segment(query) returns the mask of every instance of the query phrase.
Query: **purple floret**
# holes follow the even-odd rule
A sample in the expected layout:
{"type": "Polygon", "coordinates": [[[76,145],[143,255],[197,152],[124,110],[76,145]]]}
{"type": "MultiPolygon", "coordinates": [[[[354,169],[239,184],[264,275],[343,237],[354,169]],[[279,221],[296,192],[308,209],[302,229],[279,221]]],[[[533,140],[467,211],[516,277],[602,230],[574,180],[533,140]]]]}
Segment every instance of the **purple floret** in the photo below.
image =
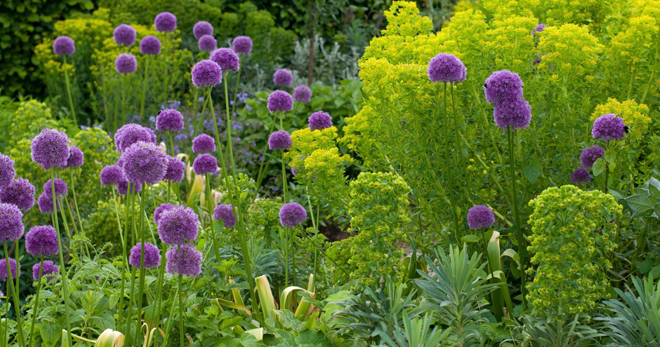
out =
{"type": "Polygon", "coordinates": [[[162,152],[162,148],[156,144],[140,141],[130,146],[121,156],[124,162],[123,169],[124,176],[128,182],[135,183],[137,182],[142,183],[153,184],[162,181],[167,171],[168,163],[168,156],[162,152]]]}
{"type": "Polygon", "coordinates": [[[71,56],[75,51],[75,45],[74,40],[67,36],[61,36],[56,38],[53,44],[53,53],[60,56],[65,55],[71,56]]]}
{"type": "Polygon", "coordinates": [[[293,78],[291,72],[285,69],[279,69],[274,73],[273,77],[273,81],[276,86],[288,86],[292,84],[293,78]]]}
{"type": "Polygon", "coordinates": [[[518,100],[523,96],[523,83],[518,74],[507,70],[503,70],[499,71],[496,71],[487,78],[484,85],[484,89],[487,101],[492,104],[496,105],[505,101],[518,100]]]}
{"type": "Polygon", "coordinates": [[[305,209],[299,204],[295,202],[285,204],[280,208],[279,214],[281,225],[285,227],[292,227],[297,225],[305,221],[307,217],[307,213],[305,209]]]}
{"type": "MultiPolygon", "coordinates": [[[[129,183],[125,181],[124,181],[117,183],[117,190],[120,195],[127,195],[128,191],[128,187],[129,183]]],[[[138,182],[139,183],[131,183],[131,193],[134,194],[141,192],[142,184],[138,182]]]]}
{"type": "Polygon", "coordinates": [[[209,59],[213,61],[219,65],[223,72],[229,71],[233,71],[235,72],[239,70],[240,66],[239,58],[234,51],[228,48],[221,48],[213,51],[210,55],[209,59]]]}
{"type": "Polygon", "coordinates": [[[209,35],[204,35],[198,39],[198,46],[201,51],[204,51],[209,52],[215,50],[217,46],[217,41],[213,36],[209,35]]]}
{"type": "Polygon", "coordinates": [[[0,191],[0,202],[3,203],[13,204],[23,211],[28,211],[34,206],[35,202],[36,189],[27,179],[21,178],[16,178],[11,184],[0,191]]]}
{"type": "Polygon", "coordinates": [[[142,126],[138,124],[130,123],[123,126],[116,132],[114,137],[115,141],[115,145],[118,152],[122,153],[128,148],[132,145],[140,141],[154,143],[156,142],[156,136],[154,132],[150,129],[142,126]]]}
{"type": "Polygon", "coordinates": [[[214,220],[222,220],[224,228],[230,228],[235,227],[236,223],[233,211],[231,204],[220,204],[215,207],[213,217],[214,220]]]}
{"type": "Polygon", "coordinates": [[[601,116],[594,121],[592,132],[592,136],[596,139],[600,139],[605,141],[622,139],[627,129],[623,119],[615,115],[610,113],[601,116]]]}
{"type": "Polygon", "coordinates": [[[172,210],[173,209],[177,207],[177,205],[173,205],[168,203],[165,203],[160,205],[155,209],[154,214],[154,221],[157,225],[159,222],[160,216],[166,211],[172,210]]]}
{"type": "MultiPolygon", "coordinates": [[[[62,179],[56,178],[55,177],[54,183],[55,191],[55,195],[58,196],[62,196],[67,195],[68,191],[67,184],[62,179]]],[[[52,197],[53,191],[52,187],[53,185],[50,179],[44,184],[43,188],[45,194],[52,197]]]]}
{"type": "Polygon", "coordinates": [[[185,172],[186,164],[177,157],[168,157],[168,163],[167,170],[165,175],[164,180],[172,182],[180,182],[183,180],[185,172]]]}
{"type": "Polygon", "coordinates": [[[23,215],[19,208],[16,205],[4,203],[0,203],[0,242],[10,242],[21,238],[24,232],[24,226],[22,220],[23,215]]]}
{"type": "Polygon", "coordinates": [[[66,135],[62,132],[51,129],[44,129],[41,133],[34,138],[31,143],[31,152],[32,160],[41,165],[44,170],[48,170],[52,167],[58,167],[62,168],[66,166],[70,155],[69,146],[70,141],[66,135]]]}
{"type": "Polygon", "coordinates": [[[322,111],[317,111],[311,115],[308,119],[309,126],[311,131],[317,130],[321,130],[332,127],[333,125],[331,116],[327,113],[322,111]]]}
{"type": "Polygon", "coordinates": [[[126,46],[131,46],[135,43],[136,37],[136,30],[132,26],[125,24],[121,24],[114,29],[113,36],[115,43],[126,46]]]}
{"type": "Polygon", "coordinates": [[[116,184],[121,182],[125,182],[125,178],[123,174],[123,170],[117,165],[110,165],[103,168],[100,174],[101,184],[105,185],[116,184]]]}
{"type": "Polygon", "coordinates": [[[14,162],[10,156],[0,153],[0,189],[6,187],[11,184],[15,177],[16,172],[14,166],[14,162]]]}
{"type": "MultiPolygon", "coordinates": [[[[52,196],[50,196],[44,193],[42,193],[38,198],[37,202],[40,212],[46,214],[44,213],[49,213],[53,211],[53,204],[52,196]]],[[[57,202],[57,210],[60,211],[60,207],[61,207],[59,202],[57,202]]]]}
{"type": "Polygon", "coordinates": [[[30,229],[25,238],[25,248],[28,253],[35,257],[43,256],[46,257],[58,254],[59,250],[58,246],[57,233],[54,227],[47,225],[35,226],[30,229]]]}
{"type": "Polygon", "coordinates": [[[165,109],[160,112],[156,118],[156,126],[157,130],[162,131],[175,131],[177,132],[183,130],[184,126],[183,116],[178,110],[174,109],[165,109]]]}
{"type": "Polygon", "coordinates": [[[606,151],[600,146],[596,145],[595,146],[589,147],[583,150],[580,155],[581,165],[585,169],[591,169],[593,165],[597,159],[603,157],[606,151]]]}
{"type": "MultiPolygon", "coordinates": [[[[159,249],[153,244],[148,242],[144,244],[144,258],[143,260],[144,268],[154,268],[160,265],[161,258],[159,249]]],[[[129,264],[138,269],[142,268],[141,267],[142,259],[142,243],[137,243],[130,251],[129,264]]]]}
{"type": "Polygon", "coordinates": [[[469,228],[475,230],[483,228],[488,228],[493,225],[495,221],[493,213],[491,209],[484,205],[476,205],[469,209],[467,217],[468,223],[469,228]]]}
{"type": "Polygon", "coordinates": [[[213,27],[209,22],[205,21],[199,21],[194,25],[193,29],[193,33],[195,38],[198,39],[206,35],[213,35],[214,31],[213,27]]]}
{"type": "Polygon", "coordinates": [[[176,206],[161,213],[158,222],[158,231],[160,239],[166,244],[175,245],[183,245],[187,242],[191,242],[195,240],[197,236],[200,224],[199,219],[192,209],[180,206],[176,206]]]}
{"type": "Polygon", "coordinates": [[[170,248],[166,254],[167,261],[166,264],[166,271],[173,275],[182,275],[195,277],[201,274],[202,253],[196,250],[195,246],[189,245],[182,245],[180,246],[174,246],[170,248]]]}
{"type": "Polygon", "coordinates": [[[583,168],[577,168],[579,169],[575,170],[571,176],[571,181],[574,183],[587,183],[591,181],[591,177],[588,171],[583,168]]]}
{"type": "Polygon", "coordinates": [[[530,124],[531,116],[531,107],[527,101],[522,98],[514,100],[510,100],[496,104],[494,111],[494,119],[497,126],[504,130],[508,127],[512,127],[512,130],[518,128],[523,129],[530,124]]]}
{"type": "Polygon", "coordinates": [[[193,84],[198,88],[208,86],[214,86],[218,84],[222,81],[222,70],[218,64],[213,61],[209,60],[202,60],[196,64],[193,68],[191,72],[192,80],[193,84]]]}
{"type": "Polygon", "coordinates": [[[287,112],[293,110],[293,99],[289,93],[280,90],[276,90],[270,94],[267,100],[267,106],[268,110],[272,113],[279,111],[287,112]]]}
{"type": "Polygon", "coordinates": [[[195,174],[200,175],[214,173],[216,172],[218,168],[217,163],[217,159],[210,154],[206,153],[200,155],[194,160],[193,165],[193,170],[195,174]]]}
{"type": "Polygon", "coordinates": [[[294,87],[294,92],[293,96],[295,100],[296,101],[302,103],[306,103],[310,101],[312,95],[312,91],[311,90],[308,86],[304,85],[300,85],[295,88],[294,87]]]}
{"type": "Polygon", "coordinates": [[[456,83],[463,82],[466,78],[466,68],[462,61],[453,55],[444,53],[440,53],[431,59],[428,65],[427,72],[429,78],[432,82],[451,83],[456,83]]]}
{"type": "Polygon", "coordinates": [[[158,55],[161,51],[161,42],[157,37],[153,36],[145,36],[140,42],[140,53],[147,55],[158,55]]]}
{"type": "MultiPolygon", "coordinates": [[[[47,282],[55,279],[59,272],[59,267],[51,261],[47,260],[43,262],[43,269],[40,265],[42,264],[40,262],[35,264],[32,268],[33,279],[38,282],[39,276],[40,269],[42,278],[45,278],[47,282]]],[[[6,264],[5,267],[6,269],[6,264]]]]}
{"type": "Polygon", "coordinates": [[[232,47],[234,51],[235,52],[239,54],[249,54],[251,51],[253,44],[253,43],[250,37],[244,36],[239,36],[235,38],[234,39],[232,43],[232,47]]]}
{"type": "MultiPolygon", "coordinates": [[[[5,281],[9,278],[9,273],[7,267],[7,262],[5,258],[1,259],[0,260],[0,280],[5,281]]],[[[17,263],[15,259],[11,258],[10,257],[9,262],[9,263],[11,271],[11,277],[12,279],[16,279],[17,273],[17,269],[18,271],[18,275],[20,275],[20,265],[18,269],[17,268],[17,263]]]]}
{"type": "Polygon", "coordinates": [[[192,149],[194,153],[208,153],[212,152],[216,150],[215,142],[213,138],[206,134],[201,134],[193,139],[192,144],[192,149]]]}
{"type": "Polygon", "coordinates": [[[127,53],[119,54],[115,60],[115,67],[117,72],[123,74],[127,74],[134,73],[137,68],[137,61],[134,55],[127,53]]]}
{"type": "Polygon", "coordinates": [[[84,165],[84,153],[78,148],[74,146],[70,146],[69,148],[70,154],[68,159],[67,162],[66,168],[70,168],[79,167],[83,165],[84,165]]]}
{"type": "Polygon", "coordinates": [[[161,12],[155,17],[154,22],[155,29],[160,32],[165,32],[170,33],[175,31],[177,24],[177,20],[176,16],[169,12],[161,12]]]}
{"type": "Polygon", "coordinates": [[[271,134],[268,141],[269,147],[272,150],[281,150],[290,148],[292,144],[292,141],[290,136],[287,132],[283,130],[279,130],[271,134]]]}

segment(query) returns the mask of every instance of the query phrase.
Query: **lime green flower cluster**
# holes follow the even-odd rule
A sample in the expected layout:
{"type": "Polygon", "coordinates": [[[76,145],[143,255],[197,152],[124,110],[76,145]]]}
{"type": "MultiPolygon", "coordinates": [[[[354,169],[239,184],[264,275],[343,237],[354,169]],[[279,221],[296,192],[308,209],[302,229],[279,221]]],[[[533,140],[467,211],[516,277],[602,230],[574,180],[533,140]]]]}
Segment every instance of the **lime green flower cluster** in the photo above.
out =
{"type": "Polygon", "coordinates": [[[637,103],[633,100],[628,100],[621,102],[614,98],[608,98],[607,102],[597,106],[591,116],[591,120],[593,121],[604,114],[609,113],[613,113],[624,119],[625,124],[629,127],[631,135],[638,138],[648,130],[648,128],[652,121],[648,114],[650,108],[646,105],[637,103]]]}
{"type": "Polygon", "coordinates": [[[532,254],[531,263],[536,266],[527,270],[528,274],[534,275],[534,280],[526,286],[529,290],[527,298],[535,311],[544,316],[551,315],[563,316],[590,312],[599,300],[605,297],[610,284],[607,277],[607,271],[612,267],[608,259],[615,247],[614,239],[617,232],[617,222],[622,216],[622,208],[612,196],[596,190],[585,192],[572,185],[549,188],[529,203],[534,210],[528,222],[532,228],[529,250],[532,254]]]}

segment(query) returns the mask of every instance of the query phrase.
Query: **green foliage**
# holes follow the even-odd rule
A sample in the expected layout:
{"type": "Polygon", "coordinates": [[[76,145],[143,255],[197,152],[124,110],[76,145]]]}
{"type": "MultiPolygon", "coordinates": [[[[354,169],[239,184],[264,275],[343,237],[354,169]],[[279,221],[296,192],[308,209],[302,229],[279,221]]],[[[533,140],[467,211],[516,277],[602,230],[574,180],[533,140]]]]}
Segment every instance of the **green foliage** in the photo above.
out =
{"type": "Polygon", "coordinates": [[[522,325],[513,327],[513,333],[517,335],[512,339],[507,340],[500,346],[505,347],[532,345],[540,347],[589,346],[593,346],[595,341],[604,335],[583,322],[588,320],[590,316],[582,315],[576,315],[566,319],[562,319],[551,317],[543,317],[525,316],[521,318],[522,325]]]}
{"type": "MultiPolygon", "coordinates": [[[[107,250],[108,254],[118,254],[122,251],[122,247],[117,220],[117,210],[113,201],[99,201],[94,211],[84,221],[84,227],[90,240],[98,247],[102,247],[107,246],[107,250]]],[[[119,211],[119,216],[123,216],[125,211],[119,211]]]]}

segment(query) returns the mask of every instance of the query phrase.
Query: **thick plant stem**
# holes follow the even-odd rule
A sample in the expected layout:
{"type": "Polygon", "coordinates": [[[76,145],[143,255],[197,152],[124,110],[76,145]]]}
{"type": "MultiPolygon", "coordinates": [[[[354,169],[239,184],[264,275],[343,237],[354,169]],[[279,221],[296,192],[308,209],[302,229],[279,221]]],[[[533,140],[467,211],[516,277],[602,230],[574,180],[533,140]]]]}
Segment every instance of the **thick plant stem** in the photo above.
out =
{"type": "Polygon", "coordinates": [[[149,55],[146,55],[145,58],[146,61],[142,86],[141,96],[140,113],[140,118],[142,122],[146,121],[144,114],[145,101],[146,95],[146,87],[149,76],[148,77],[150,59],[149,55]]]}
{"type": "MultiPolygon", "coordinates": [[[[126,324],[127,328],[125,336],[127,340],[127,345],[132,346],[131,342],[131,331],[132,325],[131,316],[133,304],[134,299],[133,298],[135,279],[135,268],[131,268],[130,279],[130,285],[129,300],[128,311],[126,317],[126,324]]],[[[139,322],[137,328],[139,331],[139,322]]]]}
{"type": "Polygon", "coordinates": [[[178,276],[179,298],[179,313],[180,327],[179,325],[180,331],[180,347],[184,347],[184,326],[183,307],[182,280],[182,276],[180,273],[178,276]]]}
{"type": "MultiPolygon", "coordinates": [[[[19,345],[23,347],[25,346],[25,342],[23,334],[22,321],[20,313],[19,294],[16,289],[13,283],[12,273],[10,265],[9,256],[9,252],[7,246],[7,242],[3,243],[6,263],[7,271],[8,272],[7,285],[11,294],[13,298],[17,324],[18,336],[19,345]]],[[[18,260],[17,262],[17,268],[18,266],[18,260]]],[[[8,323],[8,317],[6,321],[8,323]]]]}
{"type": "Polygon", "coordinates": [[[463,177],[465,181],[465,189],[468,200],[470,199],[469,195],[472,190],[471,189],[470,178],[468,177],[469,173],[465,171],[466,169],[465,160],[464,162],[462,147],[460,139],[462,136],[461,130],[463,121],[459,116],[456,107],[453,84],[452,82],[450,85],[450,90],[452,106],[452,110],[454,122],[454,129],[457,135],[455,139],[456,148],[457,154],[459,160],[458,164],[460,167],[461,177],[463,177]]]}
{"type": "Polygon", "coordinates": [[[229,152],[229,156],[232,174],[232,176],[236,177],[234,157],[233,154],[232,127],[232,114],[230,113],[229,102],[228,90],[228,86],[227,78],[228,74],[226,74],[223,79],[224,81],[225,101],[226,105],[227,121],[227,147],[229,152]]]}
{"type": "Polygon", "coordinates": [[[28,346],[32,346],[32,338],[34,334],[34,329],[36,318],[38,314],[39,302],[39,296],[41,288],[42,277],[43,273],[43,254],[40,257],[40,266],[37,284],[37,290],[35,296],[33,314],[30,330],[30,333],[28,342],[28,346]]]}
{"type": "MultiPolygon", "coordinates": [[[[155,319],[154,321],[157,329],[160,322],[160,311],[162,307],[162,289],[164,277],[165,267],[165,261],[161,260],[161,265],[159,268],[158,280],[157,285],[156,308],[155,319]]],[[[159,344],[158,334],[157,334],[154,342],[154,346],[157,347],[159,344]]],[[[166,259],[165,258],[165,254],[166,252],[164,248],[162,251],[161,259],[166,259]]]]}
{"type": "Polygon", "coordinates": [[[70,175],[70,179],[72,190],[72,195],[73,195],[75,211],[78,219],[78,221],[80,228],[82,234],[85,235],[85,233],[83,227],[82,220],[80,216],[79,209],[77,201],[77,196],[75,188],[75,184],[74,177],[72,169],[70,171],[69,169],[70,175]]]}
{"type": "Polygon", "coordinates": [[[295,226],[290,229],[291,234],[290,247],[291,262],[292,270],[292,283],[295,287],[296,283],[296,272],[295,251],[295,239],[296,235],[295,230],[295,226]]]}
{"type": "MultiPolygon", "coordinates": [[[[115,204],[115,209],[120,237],[120,240],[122,244],[123,253],[122,254],[122,271],[120,289],[120,299],[118,309],[118,327],[120,327],[123,319],[123,307],[125,288],[125,284],[124,275],[127,270],[127,259],[126,250],[127,246],[126,239],[127,235],[124,235],[124,229],[123,229],[120,221],[119,208],[115,191],[116,187],[113,186],[112,190],[113,194],[113,200],[115,204]]],[[[125,222],[124,226],[127,224],[125,222]]],[[[127,212],[124,213],[127,215],[127,212]]]]}
{"type": "Polygon", "coordinates": [[[513,133],[510,125],[507,129],[507,134],[508,142],[510,175],[512,187],[512,201],[519,250],[521,273],[521,291],[523,303],[523,308],[526,307],[526,277],[525,273],[526,249],[523,232],[521,226],[521,222],[518,208],[517,197],[517,187],[515,170],[514,147],[513,133]]]}
{"type": "Polygon", "coordinates": [[[282,174],[283,190],[282,195],[283,193],[283,199],[284,203],[288,203],[289,202],[288,189],[288,185],[286,172],[285,168],[284,151],[285,150],[281,150],[282,154],[282,159],[281,168],[282,174]]]}
{"type": "Polygon", "coordinates": [[[449,181],[448,190],[449,200],[451,203],[451,211],[454,224],[454,234],[457,244],[460,244],[460,240],[458,232],[459,230],[459,223],[457,213],[456,203],[453,196],[453,191],[454,187],[453,178],[449,168],[450,157],[449,152],[448,126],[447,117],[448,119],[447,110],[447,83],[444,83],[444,89],[443,96],[444,100],[443,105],[443,125],[444,155],[445,157],[443,161],[444,165],[444,172],[447,176],[449,181]]]}
{"type": "Polygon", "coordinates": [[[148,189],[148,184],[144,183],[143,188],[141,192],[140,204],[139,231],[140,240],[141,244],[140,265],[140,273],[138,293],[136,324],[137,323],[136,331],[135,342],[139,344],[139,338],[141,317],[146,270],[144,266],[145,246],[144,219],[145,203],[146,197],[146,193],[148,189]]]}
{"type": "Polygon", "coordinates": [[[72,96],[69,78],[68,73],[66,66],[66,55],[63,55],[64,61],[64,69],[65,81],[67,92],[70,110],[71,112],[75,127],[78,128],[77,118],[76,118],[72,96]]]}
{"type": "Polygon", "coordinates": [[[234,114],[236,107],[236,101],[239,87],[240,77],[242,69],[239,68],[239,70],[237,73],[237,79],[236,81],[234,95],[232,107],[232,115],[234,114]]]}
{"type": "Polygon", "coordinates": [[[67,272],[65,266],[63,251],[63,247],[59,227],[57,211],[57,201],[55,193],[55,184],[54,182],[56,175],[54,166],[51,170],[51,184],[53,207],[53,211],[54,225],[56,229],[57,239],[59,251],[58,254],[59,255],[60,267],[59,271],[61,276],[61,286],[65,309],[65,325],[68,335],[67,340],[70,347],[72,344],[71,329],[69,317],[70,317],[70,310],[68,300],[68,293],[67,272]]]}

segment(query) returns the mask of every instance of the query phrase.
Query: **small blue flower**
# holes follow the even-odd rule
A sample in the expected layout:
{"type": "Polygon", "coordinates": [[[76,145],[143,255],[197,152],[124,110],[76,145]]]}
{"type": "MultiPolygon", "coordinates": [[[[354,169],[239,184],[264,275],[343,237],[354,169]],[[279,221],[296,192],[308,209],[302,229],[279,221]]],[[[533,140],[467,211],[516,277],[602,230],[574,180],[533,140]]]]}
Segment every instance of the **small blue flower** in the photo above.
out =
{"type": "Polygon", "coordinates": [[[156,119],[154,116],[150,116],[149,119],[150,122],[153,123],[157,120],[156,119]]]}
{"type": "Polygon", "coordinates": [[[139,121],[140,119],[140,115],[134,115],[133,118],[134,121],[139,121]]]}
{"type": "Polygon", "coordinates": [[[280,188],[276,187],[271,188],[274,190],[272,191],[279,191],[279,189],[280,188]]]}
{"type": "Polygon", "coordinates": [[[234,105],[234,101],[232,100],[230,100],[229,103],[232,107],[234,105]]]}
{"type": "Polygon", "coordinates": [[[202,96],[203,97],[199,97],[198,100],[201,104],[204,100],[204,97],[202,96]]]}
{"type": "Polygon", "coordinates": [[[251,111],[251,107],[248,105],[245,106],[246,111],[251,111]]]}
{"type": "Polygon", "coordinates": [[[85,130],[89,127],[86,127],[88,126],[82,125],[81,124],[80,129],[85,130]]]}
{"type": "Polygon", "coordinates": [[[237,123],[235,123],[232,125],[232,129],[238,131],[243,131],[243,129],[244,129],[242,125],[237,123]]]}

